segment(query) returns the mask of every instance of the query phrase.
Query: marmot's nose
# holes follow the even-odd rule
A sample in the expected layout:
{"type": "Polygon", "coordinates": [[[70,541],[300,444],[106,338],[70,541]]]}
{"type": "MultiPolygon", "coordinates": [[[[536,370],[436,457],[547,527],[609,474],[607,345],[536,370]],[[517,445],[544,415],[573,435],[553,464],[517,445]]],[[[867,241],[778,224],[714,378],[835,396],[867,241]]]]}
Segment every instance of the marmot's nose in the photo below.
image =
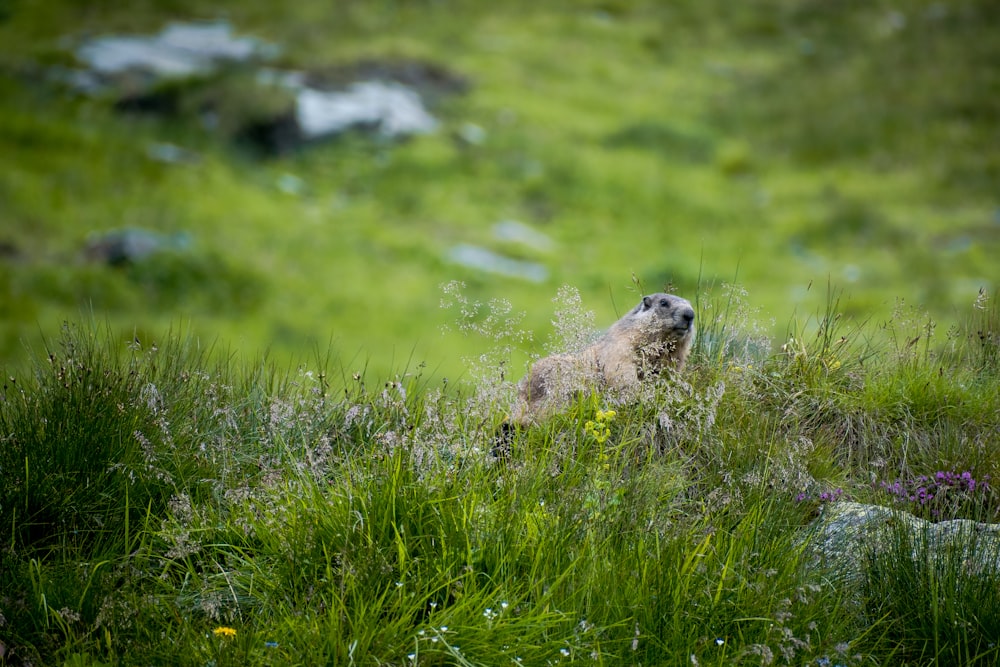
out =
{"type": "Polygon", "coordinates": [[[694,310],[689,308],[682,312],[681,316],[685,322],[689,325],[693,322],[695,315],[694,310]]]}

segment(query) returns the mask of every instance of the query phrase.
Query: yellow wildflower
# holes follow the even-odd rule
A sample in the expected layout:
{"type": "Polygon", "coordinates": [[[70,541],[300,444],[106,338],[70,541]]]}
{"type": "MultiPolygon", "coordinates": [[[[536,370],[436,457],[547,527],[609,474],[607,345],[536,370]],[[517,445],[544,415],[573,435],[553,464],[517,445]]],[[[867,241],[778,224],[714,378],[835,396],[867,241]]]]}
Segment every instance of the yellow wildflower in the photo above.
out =
{"type": "Polygon", "coordinates": [[[218,627],[213,630],[213,635],[220,637],[224,637],[228,639],[234,638],[237,634],[236,630],[230,627],[218,627]]]}
{"type": "Polygon", "coordinates": [[[603,444],[610,436],[610,428],[609,423],[614,420],[617,413],[613,410],[603,410],[597,409],[595,416],[595,420],[588,420],[584,425],[584,432],[593,437],[599,444],[603,444]]]}

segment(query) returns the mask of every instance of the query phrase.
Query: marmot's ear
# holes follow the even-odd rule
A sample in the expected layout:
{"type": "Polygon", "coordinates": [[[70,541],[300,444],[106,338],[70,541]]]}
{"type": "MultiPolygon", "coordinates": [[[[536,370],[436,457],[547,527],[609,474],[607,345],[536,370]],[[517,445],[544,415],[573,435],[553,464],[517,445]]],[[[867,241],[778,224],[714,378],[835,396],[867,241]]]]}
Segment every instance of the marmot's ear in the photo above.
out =
{"type": "Polygon", "coordinates": [[[646,310],[650,308],[652,304],[652,300],[650,296],[646,296],[643,298],[642,305],[642,310],[646,310]]]}

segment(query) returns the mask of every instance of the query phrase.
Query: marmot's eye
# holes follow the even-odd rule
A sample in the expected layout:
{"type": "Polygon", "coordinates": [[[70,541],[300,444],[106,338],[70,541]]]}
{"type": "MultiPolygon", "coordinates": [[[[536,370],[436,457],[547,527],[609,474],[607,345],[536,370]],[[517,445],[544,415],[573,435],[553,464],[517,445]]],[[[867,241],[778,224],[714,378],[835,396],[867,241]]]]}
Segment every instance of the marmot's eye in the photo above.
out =
{"type": "Polygon", "coordinates": [[[660,306],[664,307],[668,307],[669,305],[669,301],[666,299],[661,299],[660,304],[660,306]]]}

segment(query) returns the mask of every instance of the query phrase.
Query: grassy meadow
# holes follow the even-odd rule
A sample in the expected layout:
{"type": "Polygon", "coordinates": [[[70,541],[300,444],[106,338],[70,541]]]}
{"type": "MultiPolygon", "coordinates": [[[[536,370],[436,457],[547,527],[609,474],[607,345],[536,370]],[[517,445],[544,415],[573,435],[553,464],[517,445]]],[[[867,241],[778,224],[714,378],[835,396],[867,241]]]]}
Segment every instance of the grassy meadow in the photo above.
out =
{"type": "MultiPolygon", "coordinates": [[[[928,311],[944,330],[958,322],[981,288],[997,289],[1000,240],[996,183],[1000,181],[997,43],[990,27],[1000,18],[992,2],[753,2],[574,2],[486,4],[472,1],[300,2],[280,8],[270,2],[139,1],[129,3],[7,0],[0,5],[0,235],[0,359],[21,364],[68,320],[106,321],[121,340],[152,344],[170,328],[188,328],[205,344],[297,362],[330,347],[354,369],[389,378],[414,362],[453,379],[465,370],[459,357],[479,355],[478,343],[442,329],[451,318],[438,307],[443,282],[464,281],[475,301],[508,299],[534,337],[518,344],[525,354],[539,353],[551,333],[552,300],[562,285],[573,285],[604,327],[638,300],[631,277],[653,292],[667,284],[686,297],[727,282],[744,285],[771,336],[780,343],[793,316],[803,322],[823,308],[827,283],[843,290],[844,315],[883,322],[902,304],[928,311]],[[314,69],[375,58],[435,63],[468,83],[466,94],[442,97],[432,110],[442,123],[438,133],[393,143],[357,135],[272,158],[250,156],[226,136],[226,107],[218,131],[207,131],[197,117],[164,118],[115,112],[112,99],[69,94],[53,72],[75,64],[72,50],[89,37],[108,34],[154,34],[171,20],[220,20],[282,49],[272,67],[314,69]],[[83,260],[82,249],[91,235],[128,227],[190,238],[188,253],[163,253],[135,266],[117,268],[83,260]],[[542,283],[485,273],[449,262],[448,249],[469,243],[546,267],[542,283]],[[553,239],[551,249],[496,238],[492,226],[502,220],[519,220],[553,239]],[[175,144],[194,157],[177,165],[152,159],[150,146],[175,144]]],[[[268,96],[245,93],[228,104],[251,109],[275,104],[268,96]]]]}
{"type": "MultiPolygon", "coordinates": [[[[935,522],[953,519],[1000,523],[1000,8],[988,1],[825,2],[0,0],[0,665],[995,665],[1000,660],[1000,571],[930,552],[903,530],[892,545],[861,545],[862,581],[848,581],[810,550],[814,523],[833,502],[887,506],[935,522]],[[220,128],[209,131],[195,116],[157,117],[114,110],[114,100],[70,94],[52,73],[74,64],[72,48],[96,34],[153,34],[171,20],[229,20],[239,35],[252,35],[282,47],[271,67],[316,69],[367,58],[436,63],[469,83],[465,93],[442,97],[433,106],[438,132],[391,143],[359,132],[297,151],[265,158],[231,140],[225,115],[274,103],[257,97],[222,111],[220,128]],[[571,346],[665,285],[696,304],[695,352],[682,376],[652,380],[627,401],[594,394],[536,426],[514,433],[504,456],[495,455],[497,437],[527,359],[571,346]],[[191,239],[185,252],[164,252],[123,267],[85,259],[83,249],[93,234],[132,227],[191,239]],[[548,272],[540,282],[495,275],[451,263],[448,251],[461,243],[539,264],[548,272]],[[551,238],[552,248],[497,237],[494,225],[516,219],[551,238]],[[190,157],[175,164],[151,158],[150,146],[177,145],[190,157]]],[[[988,541],[969,534],[983,561],[998,560],[988,541]]]]}

